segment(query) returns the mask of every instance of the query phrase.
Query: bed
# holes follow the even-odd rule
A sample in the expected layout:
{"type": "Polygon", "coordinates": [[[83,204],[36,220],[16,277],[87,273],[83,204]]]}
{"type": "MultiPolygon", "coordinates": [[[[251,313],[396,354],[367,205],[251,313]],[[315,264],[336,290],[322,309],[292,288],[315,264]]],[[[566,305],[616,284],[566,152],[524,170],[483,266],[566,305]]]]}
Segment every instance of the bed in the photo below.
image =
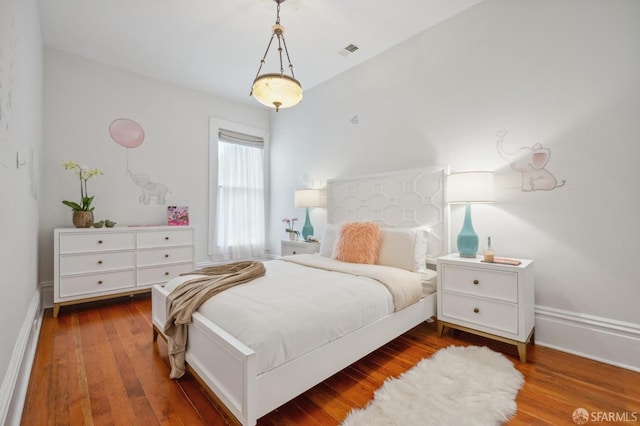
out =
{"type": "MultiPolygon", "coordinates": [[[[253,330],[241,321],[232,319],[232,299],[244,299],[253,282],[232,288],[210,299],[193,316],[193,323],[189,326],[186,359],[190,371],[210,392],[226,412],[243,425],[254,425],[259,418],[275,409],[386,343],[436,314],[435,273],[425,266],[435,263],[435,258],[448,253],[448,211],[444,199],[444,177],[448,171],[446,167],[430,167],[354,178],[330,180],[327,185],[327,215],[329,223],[324,234],[319,255],[296,255],[265,262],[268,278],[280,274],[296,278],[300,284],[312,281],[338,283],[346,272],[323,268],[336,262],[332,257],[341,224],[368,221],[378,223],[386,233],[386,242],[380,250],[380,267],[391,273],[393,269],[415,269],[410,273],[420,276],[421,293],[413,303],[398,309],[386,288],[374,279],[355,274],[356,281],[372,299],[373,308],[352,318],[341,319],[324,331],[300,329],[285,335],[293,346],[285,346],[281,343],[266,345],[252,338],[269,332],[253,330]],[[416,255],[409,259],[396,249],[408,232],[423,236],[419,246],[416,238],[416,255]],[[212,311],[222,315],[218,320],[210,320],[212,311]],[[238,334],[238,329],[249,329],[248,334],[238,334]],[[336,334],[334,328],[344,329],[336,334]]],[[[152,316],[155,338],[162,333],[166,317],[166,300],[170,289],[180,282],[169,282],[166,287],[154,286],[152,290],[152,316]]],[[[308,295],[307,288],[295,285],[282,290],[288,295],[292,292],[308,295]]],[[[249,305],[237,318],[251,317],[254,307],[249,305]]],[[[321,298],[333,298],[332,294],[326,294],[309,306],[326,305],[321,298]]],[[[351,305],[341,305],[345,315],[354,310],[351,305]]],[[[358,304],[361,296],[354,296],[354,303],[358,304]]],[[[274,288],[280,286],[277,280],[272,280],[274,288]]],[[[316,309],[299,308],[302,312],[316,309]]],[[[284,334],[278,330],[272,334],[284,334]]],[[[183,281],[189,277],[178,277],[183,281]]]]}

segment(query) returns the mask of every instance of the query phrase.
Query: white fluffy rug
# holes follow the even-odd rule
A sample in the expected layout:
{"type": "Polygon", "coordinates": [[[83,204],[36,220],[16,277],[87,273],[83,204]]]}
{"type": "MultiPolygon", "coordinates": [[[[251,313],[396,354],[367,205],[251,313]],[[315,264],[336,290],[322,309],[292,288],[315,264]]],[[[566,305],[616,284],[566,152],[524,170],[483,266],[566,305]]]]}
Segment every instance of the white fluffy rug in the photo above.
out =
{"type": "Polygon", "coordinates": [[[375,392],[374,399],[365,408],[352,410],[344,420],[341,426],[390,426],[465,425],[498,425],[508,420],[517,410],[515,398],[524,381],[522,374],[514,368],[513,364],[502,355],[487,348],[474,346],[464,347],[451,346],[436,352],[431,358],[421,360],[417,365],[397,378],[390,378],[375,392]]]}

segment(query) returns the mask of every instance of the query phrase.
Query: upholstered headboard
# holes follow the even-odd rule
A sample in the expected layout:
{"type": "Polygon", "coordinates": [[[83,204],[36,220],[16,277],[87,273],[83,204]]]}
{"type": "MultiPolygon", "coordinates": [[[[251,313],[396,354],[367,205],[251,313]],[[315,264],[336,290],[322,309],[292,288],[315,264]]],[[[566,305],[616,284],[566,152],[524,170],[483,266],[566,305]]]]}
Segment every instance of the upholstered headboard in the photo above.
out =
{"type": "Polygon", "coordinates": [[[373,221],[388,227],[406,228],[426,225],[431,228],[428,238],[427,263],[434,263],[436,258],[449,253],[449,207],[444,201],[444,182],[449,166],[438,166],[419,169],[405,170],[351,178],[342,178],[329,180],[327,186],[327,211],[329,223],[337,224],[349,221],[373,221]]]}

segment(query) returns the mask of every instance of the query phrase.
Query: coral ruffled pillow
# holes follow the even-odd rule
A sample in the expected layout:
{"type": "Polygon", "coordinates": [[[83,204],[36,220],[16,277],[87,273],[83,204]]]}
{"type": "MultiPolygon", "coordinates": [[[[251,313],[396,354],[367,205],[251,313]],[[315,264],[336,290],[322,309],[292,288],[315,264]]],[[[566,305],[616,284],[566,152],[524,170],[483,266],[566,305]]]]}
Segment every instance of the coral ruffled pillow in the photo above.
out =
{"type": "Polygon", "coordinates": [[[380,227],[377,223],[369,222],[351,222],[343,224],[335,249],[336,254],[335,258],[343,262],[367,264],[375,264],[380,249],[381,239],[381,231],[380,227]]]}

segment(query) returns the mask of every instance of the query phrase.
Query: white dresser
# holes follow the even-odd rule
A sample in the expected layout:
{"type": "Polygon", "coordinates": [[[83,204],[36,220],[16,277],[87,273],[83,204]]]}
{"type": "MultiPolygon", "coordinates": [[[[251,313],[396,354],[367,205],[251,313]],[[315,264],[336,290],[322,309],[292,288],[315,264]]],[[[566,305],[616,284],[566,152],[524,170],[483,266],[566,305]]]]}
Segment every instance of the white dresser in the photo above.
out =
{"type": "Polygon", "coordinates": [[[302,254],[311,254],[318,253],[320,249],[320,243],[318,242],[292,241],[290,240],[281,240],[281,255],[283,256],[287,255],[302,254]]]}
{"type": "Polygon", "coordinates": [[[61,306],[113,297],[150,291],[152,285],[165,282],[178,275],[195,269],[194,237],[194,228],[185,226],[154,226],[145,227],[85,228],[63,228],[54,230],[54,307],[53,316],[57,317],[61,306]]]}
{"type": "Polygon", "coordinates": [[[437,306],[438,332],[441,336],[445,327],[455,328],[504,342],[517,345],[521,362],[526,362],[526,348],[527,342],[533,343],[534,321],[534,273],[532,260],[518,259],[522,263],[517,266],[481,262],[481,258],[461,258],[457,253],[437,258],[437,306]]]}

